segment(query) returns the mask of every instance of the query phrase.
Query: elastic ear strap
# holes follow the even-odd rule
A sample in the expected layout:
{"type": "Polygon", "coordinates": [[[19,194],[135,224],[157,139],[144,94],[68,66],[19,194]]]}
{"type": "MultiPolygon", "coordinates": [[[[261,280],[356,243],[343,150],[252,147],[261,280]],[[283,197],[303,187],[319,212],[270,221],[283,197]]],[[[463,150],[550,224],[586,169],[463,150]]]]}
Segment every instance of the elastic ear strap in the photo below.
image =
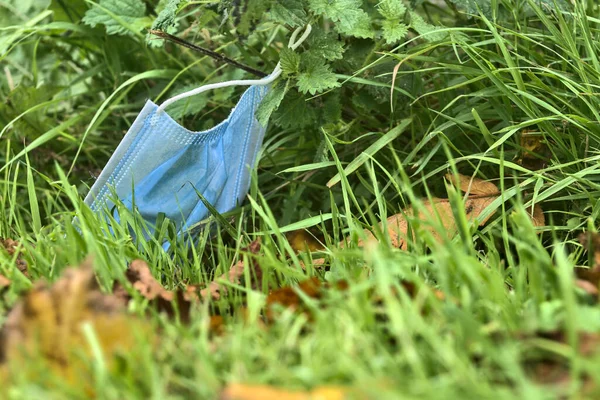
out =
{"type": "Polygon", "coordinates": [[[164,111],[166,107],[182,99],[196,95],[210,90],[232,86],[249,86],[254,85],[258,86],[267,85],[271,83],[281,75],[281,68],[276,68],[268,78],[253,80],[234,80],[210,84],[196,88],[190,91],[179,94],[163,102],[157,109],[156,113],[158,114],[164,111]]]}
{"type": "MultiPolygon", "coordinates": [[[[189,91],[177,95],[163,102],[157,109],[155,115],[159,115],[161,113],[170,105],[179,100],[199,94],[210,90],[232,86],[262,86],[270,84],[280,76],[282,71],[279,63],[278,63],[272,73],[266,78],[254,80],[234,80],[205,85],[189,91]]],[[[305,41],[312,29],[311,25],[308,24],[302,36],[296,41],[296,38],[302,28],[297,28],[293,33],[289,40],[288,47],[294,50],[300,46],[305,41]]]]}
{"type": "Polygon", "coordinates": [[[305,31],[298,41],[295,41],[296,38],[301,28],[297,28],[293,33],[289,40],[288,47],[294,50],[300,46],[307,38],[310,34],[313,27],[309,24],[307,24],[305,31]]]}

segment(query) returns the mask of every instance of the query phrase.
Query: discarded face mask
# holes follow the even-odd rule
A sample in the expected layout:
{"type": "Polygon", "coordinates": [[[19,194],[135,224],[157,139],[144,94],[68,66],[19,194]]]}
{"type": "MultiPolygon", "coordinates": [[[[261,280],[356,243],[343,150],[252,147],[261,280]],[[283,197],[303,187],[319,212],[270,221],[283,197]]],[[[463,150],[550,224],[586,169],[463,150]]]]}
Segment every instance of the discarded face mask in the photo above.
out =
{"type": "MultiPolygon", "coordinates": [[[[243,201],[249,189],[251,173],[261,146],[266,127],[260,124],[255,117],[255,112],[268,90],[268,86],[282,73],[279,63],[272,74],[260,80],[239,80],[208,85],[182,94],[168,100],[159,106],[148,101],[91,189],[85,200],[92,210],[100,214],[109,210],[118,222],[119,217],[113,200],[115,196],[130,210],[137,210],[146,223],[149,235],[153,233],[158,218],[163,216],[174,222],[179,237],[211,215],[200,196],[204,197],[220,214],[230,211],[243,201]],[[213,128],[203,132],[192,132],[181,126],[163,110],[175,101],[216,88],[239,85],[249,86],[227,119],[213,128]]],[[[295,41],[299,30],[294,31],[289,47],[296,48],[304,41],[310,32],[310,25],[299,40],[295,41]]]]}

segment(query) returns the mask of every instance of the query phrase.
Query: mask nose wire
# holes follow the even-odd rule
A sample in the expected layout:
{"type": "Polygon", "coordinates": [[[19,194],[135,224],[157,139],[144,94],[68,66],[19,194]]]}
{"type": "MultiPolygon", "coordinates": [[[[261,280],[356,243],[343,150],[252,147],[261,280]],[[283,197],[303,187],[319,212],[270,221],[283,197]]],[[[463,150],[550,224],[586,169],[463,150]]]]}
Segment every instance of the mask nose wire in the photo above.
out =
{"type": "MultiPolygon", "coordinates": [[[[252,80],[234,80],[210,84],[179,94],[167,100],[160,104],[156,111],[156,116],[160,115],[168,106],[182,99],[190,97],[210,90],[232,86],[264,86],[270,84],[280,76],[282,72],[280,63],[278,62],[272,73],[267,78],[252,80]]],[[[288,43],[288,47],[294,50],[300,46],[304,42],[311,32],[312,28],[308,23],[301,37],[297,41],[296,39],[302,28],[302,27],[297,28],[292,34],[288,43]]]]}

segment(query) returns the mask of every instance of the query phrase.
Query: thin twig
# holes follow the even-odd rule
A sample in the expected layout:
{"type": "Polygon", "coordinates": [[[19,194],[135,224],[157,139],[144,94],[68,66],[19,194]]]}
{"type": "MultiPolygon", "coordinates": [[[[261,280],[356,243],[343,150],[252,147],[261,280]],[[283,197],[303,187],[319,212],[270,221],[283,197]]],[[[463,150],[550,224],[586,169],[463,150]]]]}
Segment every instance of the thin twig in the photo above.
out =
{"type": "Polygon", "coordinates": [[[149,30],[150,35],[151,34],[170,41],[195,51],[219,61],[227,63],[262,78],[266,76],[268,75],[251,67],[238,62],[223,55],[188,42],[181,38],[159,30],[149,30]]]}

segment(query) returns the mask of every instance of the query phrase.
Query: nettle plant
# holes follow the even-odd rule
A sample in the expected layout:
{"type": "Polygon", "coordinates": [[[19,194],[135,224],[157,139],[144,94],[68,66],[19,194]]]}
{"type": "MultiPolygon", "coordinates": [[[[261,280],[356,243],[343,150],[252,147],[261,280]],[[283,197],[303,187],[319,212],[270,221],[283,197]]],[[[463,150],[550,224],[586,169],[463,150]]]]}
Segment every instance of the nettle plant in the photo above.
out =
{"type": "MultiPolygon", "coordinates": [[[[282,128],[302,129],[340,121],[342,117],[342,98],[352,99],[349,105],[344,104],[344,111],[353,114],[369,113],[378,108],[389,110],[389,89],[379,85],[369,85],[366,90],[357,91],[355,86],[349,94],[340,89],[342,81],[375,61],[378,53],[392,50],[410,35],[423,35],[423,40],[442,40],[446,34],[442,27],[428,21],[413,8],[422,2],[410,4],[401,0],[383,0],[379,2],[356,0],[228,0],[204,4],[193,1],[175,0],[162,0],[151,10],[150,2],[139,0],[101,0],[86,12],[83,22],[91,26],[104,25],[109,35],[130,35],[148,28],[174,35],[188,34],[190,30],[203,31],[204,38],[217,38],[216,45],[234,39],[239,45],[237,59],[266,72],[280,60],[283,74],[257,112],[260,120],[271,118],[272,123],[282,128]],[[282,46],[289,31],[307,24],[313,25],[313,31],[305,45],[295,51],[282,46]],[[156,15],[152,23],[151,14],[156,15]]],[[[159,46],[164,43],[150,33],[146,42],[151,46],[159,46]]],[[[373,67],[362,78],[382,72],[373,67]]],[[[185,113],[193,113],[195,108],[192,104],[185,113]]],[[[390,85],[391,75],[382,80],[390,85]]]]}
{"type": "MultiPolygon", "coordinates": [[[[200,2],[188,0],[161,0],[157,3],[147,0],[100,0],[85,13],[83,21],[90,26],[104,25],[108,35],[131,35],[149,29],[175,35],[201,32],[204,39],[213,40],[215,47],[234,40],[237,51],[236,58],[265,71],[280,60],[284,76],[276,85],[258,111],[259,120],[269,119],[279,128],[308,129],[339,122],[343,112],[351,118],[357,115],[371,115],[379,110],[390,110],[390,87],[393,67],[397,62],[380,56],[410,43],[443,41],[452,32],[443,25],[444,19],[455,22],[457,15],[464,19],[471,15],[482,14],[495,17],[502,12],[501,0],[451,0],[426,2],[422,0],[405,1],[401,0],[228,0],[209,2],[200,2]],[[295,52],[280,45],[285,43],[283,34],[310,23],[315,28],[308,41],[295,52]],[[341,89],[341,83],[358,72],[368,83],[341,89]]],[[[206,105],[204,100],[191,101],[179,116],[191,114],[206,105]]],[[[552,7],[565,4],[563,0],[537,0],[537,3],[552,7]]],[[[415,83],[405,79],[398,82],[401,96],[403,90],[410,90],[415,83]]],[[[146,42],[151,46],[161,46],[164,42],[149,34],[146,42]]],[[[394,113],[385,116],[393,123],[394,113]]]]}

